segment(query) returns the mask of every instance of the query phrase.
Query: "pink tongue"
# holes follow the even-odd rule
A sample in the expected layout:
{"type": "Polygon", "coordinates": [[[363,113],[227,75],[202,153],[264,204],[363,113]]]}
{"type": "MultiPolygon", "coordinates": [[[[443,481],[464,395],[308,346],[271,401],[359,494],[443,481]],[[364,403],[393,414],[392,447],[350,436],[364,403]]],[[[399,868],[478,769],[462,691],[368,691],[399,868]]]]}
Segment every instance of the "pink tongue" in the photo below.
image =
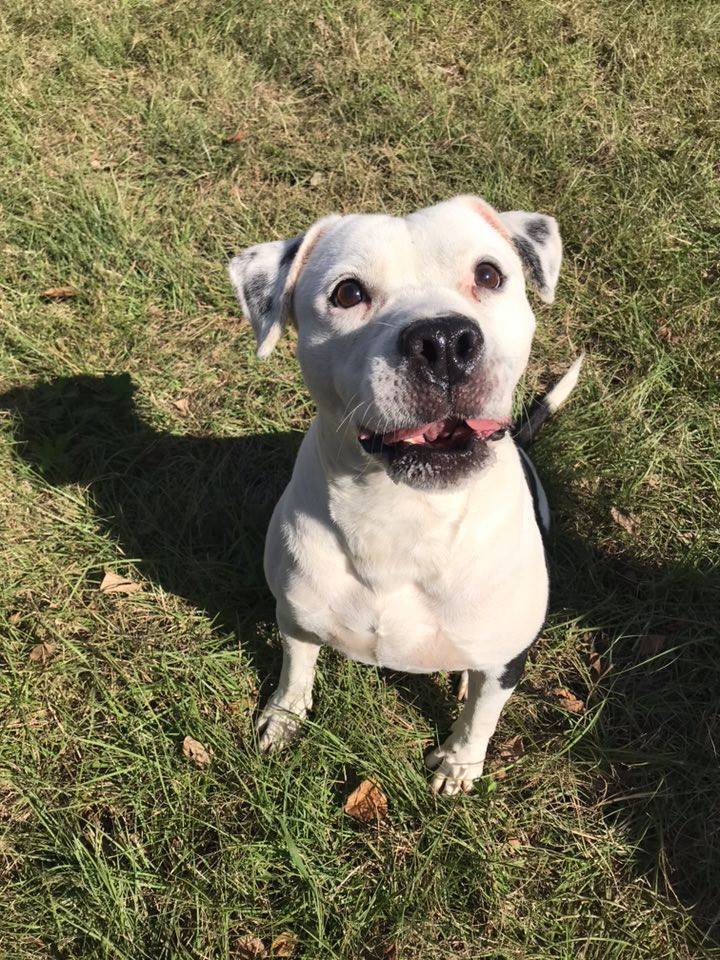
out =
{"type": "MultiPolygon", "coordinates": [[[[382,435],[383,443],[390,444],[412,440],[432,443],[441,436],[450,436],[458,426],[455,421],[440,420],[432,423],[410,428],[399,429],[382,435]]],[[[486,419],[470,419],[464,422],[471,431],[481,437],[488,437],[505,426],[498,421],[486,419]]]]}
{"type": "Polygon", "coordinates": [[[499,430],[504,428],[507,425],[495,420],[483,419],[468,419],[466,422],[469,428],[476,434],[482,437],[486,437],[491,435],[499,430]]]}
{"type": "Polygon", "coordinates": [[[383,443],[391,444],[409,440],[421,440],[426,439],[430,442],[438,437],[445,424],[445,421],[439,421],[434,423],[422,425],[416,427],[396,430],[382,435],[383,443]]]}

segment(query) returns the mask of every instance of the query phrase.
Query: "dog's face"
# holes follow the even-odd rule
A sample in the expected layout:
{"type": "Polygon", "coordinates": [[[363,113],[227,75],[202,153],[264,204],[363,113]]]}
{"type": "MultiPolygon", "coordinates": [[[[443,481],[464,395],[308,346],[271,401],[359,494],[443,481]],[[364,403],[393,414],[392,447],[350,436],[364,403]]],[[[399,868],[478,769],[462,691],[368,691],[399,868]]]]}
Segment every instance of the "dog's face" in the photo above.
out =
{"type": "Polygon", "coordinates": [[[502,435],[510,420],[513,391],[527,363],[535,322],[525,291],[526,278],[546,301],[551,302],[562,256],[557,223],[551,217],[521,212],[499,214],[478,197],[459,197],[401,218],[362,215],[324,218],[299,237],[249,248],[232,260],[229,271],[239,299],[255,330],[260,357],[270,353],[289,317],[298,328],[298,358],[307,384],[321,412],[334,420],[343,439],[350,431],[367,456],[381,461],[394,480],[427,489],[451,487],[492,461],[492,440],[502,435]]]}

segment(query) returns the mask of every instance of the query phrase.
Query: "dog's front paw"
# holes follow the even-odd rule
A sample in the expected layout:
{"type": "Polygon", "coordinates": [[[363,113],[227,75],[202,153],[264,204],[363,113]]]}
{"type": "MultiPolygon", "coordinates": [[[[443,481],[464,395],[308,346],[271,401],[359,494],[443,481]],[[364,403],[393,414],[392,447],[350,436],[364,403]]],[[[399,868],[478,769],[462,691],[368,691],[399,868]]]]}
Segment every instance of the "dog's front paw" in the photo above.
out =
{"type": "Polygon", "coordinates": [[[457,757],[453,756],[451,751],[442,746],[430,751],[424,760],[428,769],[435,771],[430,783],[431,791],[437,795],[449,796],[461,793],[470,793],[473,788],[473,781],[481,776],[483,772],[484,761],[472,762],[465,762],[457,757]]]}
{"type": "Polygon", "coordinates": [[[271,697],[255,725],[259,740],[259,747],[262,752],[269,752],[286,746],[296,737],[300,727],[308,712],[308,708],[302,703],[294,703],[285,705],[271,697]]]}

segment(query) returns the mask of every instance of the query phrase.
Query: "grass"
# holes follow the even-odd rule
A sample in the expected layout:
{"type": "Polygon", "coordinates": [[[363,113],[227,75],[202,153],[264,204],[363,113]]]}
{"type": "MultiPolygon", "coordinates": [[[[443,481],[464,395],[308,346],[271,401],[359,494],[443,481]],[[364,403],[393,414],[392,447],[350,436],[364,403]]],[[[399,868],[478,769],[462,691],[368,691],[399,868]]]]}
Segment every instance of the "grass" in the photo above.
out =
{"type": "Polygon", "coordinates": [[[378,0],[288,0],[281,4],[220,0],[19,0],[0,11],[0,199],[0,501],[3,512],[0,788],[0,957],[146,960],[242,958],[244,938],[295,934],[297,958],[677,959],[720,956],[719,576],[718,439],[720,168],[718,121],[720,16],[711,2],[581,0],[383,3],[378,0]],[[316,711],[295,751],[265,760],[254,749],[252,719],[280,666],[271,603],[260,569],[264,527],[312,413],[287,341],[265,364],[256,361],[224,275],[227,254],[249,243],[292,234],[330,210],[400,212],[469,190],[504,208],[543,209],[559,217],[567,252],[555,306],[541,309],[527,395],[583,348],[590,356],[578,396],[535,447],[557,517],[552,550],[555,591],[549,623],[491,745],[491,770],[475,796],[450,802],[431,799],[421,764],[422,748],[447,729],[456,710],[448,680],[378,673],[325,654],[320,664],[316,711]],[[361,827],[341,812],[345,796],[365,776],[376,778],[389,798],[389,818],[377,827],[361,827]],[[103,594],[98,587],[107,569],[129,576],[144,588],[129,596],[103,594]],[[213,748],[213,761],[201,772],[182,756],[186,734],[213,748]],[[520,732],[526,753],[503,771],[502,745],[520,732]],[[587,705],[580,715],[566,712],[552,690],[567,687],[587,705]],[[69,283],[77,297],[43,301],[41,290],[69,283]],[[45,663],[29,660],[38,643],[54,645],[45,663]],[[630,518],[627,530],[612,520],[612,506],[630,518]],[[173,404],[188,397],[186,417],[173,404]]]}

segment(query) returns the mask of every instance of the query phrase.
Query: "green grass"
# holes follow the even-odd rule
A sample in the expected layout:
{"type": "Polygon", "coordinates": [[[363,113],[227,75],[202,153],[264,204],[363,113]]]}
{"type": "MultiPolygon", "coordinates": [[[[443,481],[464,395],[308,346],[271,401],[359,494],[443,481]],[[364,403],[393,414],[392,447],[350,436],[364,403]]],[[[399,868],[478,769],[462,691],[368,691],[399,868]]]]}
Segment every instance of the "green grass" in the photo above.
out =
{"type": "Polygon", "coordinates": [[[720,15],[712,2],[582,0],[384,3],[379,0],[193,0],[18,0],[0,10],[0,430],[2,531],[0,719],[0,957],[156,960],[241,958],[241,938],[296,934],[296,958],[403,958],[622,960],[720,956],[719,402],[720,15]],[[286,341],[266,363],[257,362],[225,277],[226,255],[247,244],[292,234],[331,210],[404,212],[459,192],[478,192],[499,207],[553,211],[561,225],[567,252],[555,306],[541,307],[527,395],[585,348],[589,359],[576,399],[545,433],[534,451],[558,517],[551,552],[556,587],[549,623],[491,744],[491,770],[475,796],[450,802],[431,799],[421,761],[424,747],[446,731],[456,711],[448,680],[381,673],[323,655],[313,717],[295,751],[265,760],[255,750],[251,721],[280,667],[276,633],[261,567],[263,529],[313,411],[286,341]],[[389,817],[378,828],[360,826],[341,812],[345,796],[365,776],[376,778],[389,798],[389,817]],[[105,595],[97,589],[106,569],[128,574],[144,588],[131,596],[105,595]],[[188,733],[214,749],[213,763],[201,772],[181,754],[188,733]],[[503,743],[520,732],[526,753],[502,775],[496,770],[503,743]],[[562,685],[587,702],[584,714],[567,714],[551,692],[562,685]],[[44,288],[70,283],[79,295],[62,303],[40,300],[44,288]],[[57,645],[44,665],[28,658],[41,641],[57,645]],[[594,648],[610,670],[599,681],[589,662],[594,648]],[[612,521],[611,506],[633,518],[632,534],[612,521]],[[172,404],[181,396],[191,401],[186,418],[172,404]]]}

